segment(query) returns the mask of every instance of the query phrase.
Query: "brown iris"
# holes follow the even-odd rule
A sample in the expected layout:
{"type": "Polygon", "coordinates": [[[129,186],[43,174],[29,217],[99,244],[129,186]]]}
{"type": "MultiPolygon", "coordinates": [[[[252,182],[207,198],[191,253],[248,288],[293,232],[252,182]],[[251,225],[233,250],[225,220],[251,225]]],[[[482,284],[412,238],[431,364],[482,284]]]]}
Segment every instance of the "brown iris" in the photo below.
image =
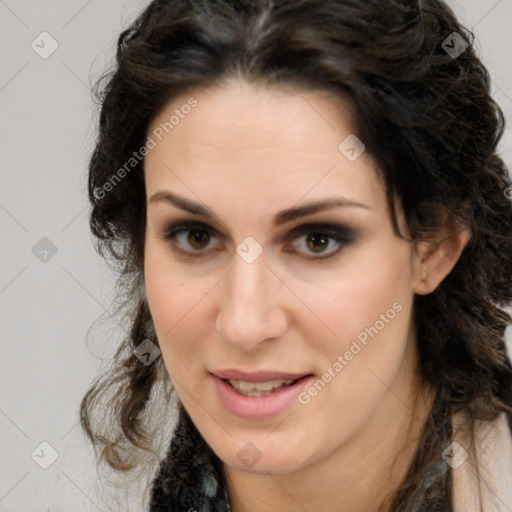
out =
{"type": "Polygon", "coordinates": [[[202,249],[207,246],[210,239],[210,235],[207,231],[199,229],[190,230],[187,240],[191,247],[198,250],[202,249]]]}
{"type": "Polygon", "coordinates": [[[321,233],[317,233],[313,232],[308,235],[306,242],[309,248],[314,252],[320,252],[324,250],[328,245],[329,241],[329,237],[321,233]]]}

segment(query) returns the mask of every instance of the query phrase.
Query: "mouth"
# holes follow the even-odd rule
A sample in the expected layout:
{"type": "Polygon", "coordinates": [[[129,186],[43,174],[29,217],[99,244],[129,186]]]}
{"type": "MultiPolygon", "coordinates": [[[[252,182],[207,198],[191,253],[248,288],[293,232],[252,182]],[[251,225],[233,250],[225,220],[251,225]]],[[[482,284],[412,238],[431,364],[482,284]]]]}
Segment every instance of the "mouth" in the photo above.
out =
{"type": "Polygon", "coordinates": [[[274,417],[285,412],[298,402],[298,396],[313,379],[314,374],[296,374],[276,375],[276,372],[267,372],[266,375],[271,375],[271,378],[266,377],[262,379],[260,375],[257,379],[256,374],[247,374],[241,379],[239,371],[236,379],[233,373],[228,376],[210,373],[219,402],[225,410],[236,416],[254,420],[274,417]]]}
{"type": "Polygon", "coordinates": [[[298,382],[298,381],[310,376],[311,374],[295,379],[277,379],[260,382],[253,382],[241,380],[223,379],[222,380],[227,383],[238,393],[245,396],[254,397],[268,396],[283,388],[292,386],[298,382]]]}

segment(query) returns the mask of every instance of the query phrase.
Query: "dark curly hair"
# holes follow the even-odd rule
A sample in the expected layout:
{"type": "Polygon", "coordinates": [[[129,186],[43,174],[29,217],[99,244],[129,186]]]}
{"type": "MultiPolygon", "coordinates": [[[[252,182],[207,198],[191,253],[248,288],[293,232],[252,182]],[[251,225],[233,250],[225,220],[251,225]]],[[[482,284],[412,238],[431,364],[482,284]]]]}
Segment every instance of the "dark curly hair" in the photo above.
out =
{"type": "Polygon", "coordinates": [[[427,511],[436,495],[451,510],[451,472],[439,470],[440,454],[451,441],[451,417],[460,411],[473,420],[491,421],[504,411],[512,428],[512,369],[503,334],[512,317],[505,311],[512,301],[512,185],[505,165],[496,150],[504,129],[503,113],[491,97],[489,73],[472,49],[474,35],[460,24],[448,6],[441,0],[154,0],[118,39],[116,66],[96,84],[101,108],[98,137],[89,165],[90,224],[98,252],[110,262],[118,274],[118,316],[123,310],[129,330],[114,355],[112,366],[97,378],[81,402],[81,426],[100,454],[99,459],[123,474],[142,463],[141,453],[160,456],[153,443],[159,427],[174,394],[161,357],[146,367],[132,352],[146,338],[158,343],[144,291],[143,265],[146,212],[143,158],[123,178],[112,184],[113,175],[145,144],[149,124],[163,106],[175,96],[237,76],[262,85],[287,84],[298,90],[328,91],[352,100],[356,108],[357,132],[383,177],[395,231],[400,237],[394,201],[398,199],[413,240],[425,240],[442,227],[466,226],[472,236],[455,267],[433,293],[414,297],[414,314],[423,380],[436,388],[435,401],[414,460],[403,483],[392,498],[391,511],[427,511]],[[454,31],[470,45],[459,56],[448,53],[444,43],[454,31]],[[420,485],[428,475],[429,486],[420,485]]]}

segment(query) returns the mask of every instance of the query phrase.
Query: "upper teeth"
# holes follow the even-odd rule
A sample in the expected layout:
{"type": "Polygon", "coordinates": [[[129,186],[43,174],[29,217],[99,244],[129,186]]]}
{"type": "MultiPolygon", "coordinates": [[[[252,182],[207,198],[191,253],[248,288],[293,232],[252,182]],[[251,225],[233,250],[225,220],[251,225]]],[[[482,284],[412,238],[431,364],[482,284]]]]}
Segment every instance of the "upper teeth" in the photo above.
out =
{"type": "Polygon", "coordinates": [[[291,384],[294,380],[281,380],[273,380],[262,382],[251,382],[236,380],[229,380],[229,383],[236,389],[242,391],[270,391],[283,385],[284,384],[291,384]]]}

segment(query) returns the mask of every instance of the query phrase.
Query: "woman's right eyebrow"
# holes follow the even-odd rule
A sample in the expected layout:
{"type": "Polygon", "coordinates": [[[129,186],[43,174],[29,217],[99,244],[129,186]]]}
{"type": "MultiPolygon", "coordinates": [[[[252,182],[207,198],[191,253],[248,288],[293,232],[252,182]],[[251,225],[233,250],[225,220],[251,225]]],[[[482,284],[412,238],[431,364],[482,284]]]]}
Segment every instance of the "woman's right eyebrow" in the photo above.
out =
{"type": "Polygon", "coordinates": [[[148,204],[162,202],[169,203],[178,208],[196,215],[211,219],[215,217],[211,210],[201,204],[190,199],[179,196],[166,190],[155,192],[148,200],[148,204]]]}
{"type": "MultiPolygon", "coordinates": [[[[273,228],[305,216],[340,207],[356,207],[366,209],[371,209],[368,205],[340,196],[315,201],[307,203],[301,206],[295,206],[281,211],[274,215],[273,220],[273,228]]],[[[167,202],[178,208],[195,215],[201,216],[208,219],[212,219],[217,216],[207,206],[184,197],[179,196],[167,190],[163,190],[155,193],[148,199],[148,204],[160,202],[167,202]]]]}

